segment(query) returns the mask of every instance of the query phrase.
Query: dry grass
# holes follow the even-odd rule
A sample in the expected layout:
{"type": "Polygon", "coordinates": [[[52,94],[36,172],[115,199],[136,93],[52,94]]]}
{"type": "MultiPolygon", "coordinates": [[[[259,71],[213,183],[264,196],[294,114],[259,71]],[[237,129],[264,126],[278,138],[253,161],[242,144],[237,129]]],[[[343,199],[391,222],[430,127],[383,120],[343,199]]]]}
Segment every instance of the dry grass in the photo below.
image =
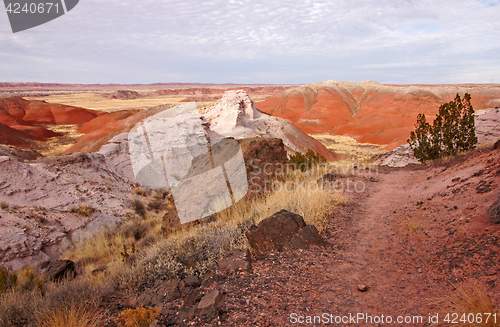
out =
{"type": "Polygon", "coordinates": [[[145,308],[142,306],[134,309],[128,309],[120,313],[115,322],[119,327],[149,327],[152,322],[156,319],[160,312],[160,308],[145,308]]]}
{"type": "Polygon", "coordinates": [[[366,143],[358,143],[354,138],[347,136],[334,135],[326,134],[310,134],[310,136],[316,139],[324,145],[330,150],[347,158],[353,158],[356,160],[368,160],[375,154],[380,152],[383,145],[372,144],[366,143]]]}
{"type": "Polygon", "coordinates": [[[34,141],[37,146],[36,150],[45,157],[56,157],[63,154],[67,150],[75,144],[84,134],[78,133],[76,130],[74,125],[47,125],[43,127],[58,133],[62,133],[64,135],[60,136],[51,138],[46,141],[34,141]]]}
{"type": "Polygon", "coordinates": [[[37,326],[42,327],[100,327],[103,321],[102,316],[96,309],[90,309],[84,306],[77,306],[74,304],[67,308],[64,307],[60,308],[55,308],[52,310],[42,313],[37,316],[37,326]]]}
{"type": "MultiPolygon", "coordinates": [[[[139,253],[145,252],[147,248],[155,245],[161,238],[161,218],[158,216],[149,215],[147,219],[132,219],[122,224],[118,230],[107,230],[90,239],[85,240],[77,245],[74,249],[68,250],[63,257],[83,264],[84,268],[84,275],[88,276],[92,276],[92,270],[103,265],[107,265],[107,271],[118,279],[138,279],[129,275],[128,277],[116,276],[123,272],[123,257],[121,254],[124,248],[131,250],[134,245],[139,253]]],[[[131,271],[125,271],[126,275],[131,273],[131,271]]]]}
{"type": "Polygon", "coordinates": [[[418,229],[419,225],[417,221],[414,218],[406,217],[406,219],[405,223],[408,228],[408,229],[410,232],[414,232],[418,229]]]}
{"type": "Polygon", "coordinates": [[[103,298],[107,296],[112,290],[110,283],[92,283],[84,279],[78,279],[62,283],[47,283],[45,291],[41,293],[38,289],[26,291],[19,290],[7,292],[0,296],[0,326],[10,327],[41,326],[99,326],[99,313],[97,310],[101,303],[103,298]],[[73,323],[88,323],[86,324],[73,324],[73,323]]]}
{"type": "Polygon", "coordinates": [[[160,105],[178,103],[187,97],[182,95],[174,96],[156,96],[125,100],[119,99],[107,99],[98,93],[85,92],[85,93],[64,94],[43,96],[44,97],[26,97],[26,99],[33,100],[43,100],[48,102],[81,107],[88,109],[98,110],[110,112],[114,111],[130,109],[143,109],[160,105]]]}
{"type": "Polygon", "coordinates": [[[346,202],[345,196],[341,193],[319,188],[316,181],[329,167],[305,173],[291,172],[281,183],[290,182],[285,189],[284,184],[282,190],[256,196],[250,195],[245,197],[233,206],[217,213],[212,222],[175,232],[166,238],[161,234],[162,213],[147,212],[146,219],[132,219],[124,224],[116,231],[108,231],[82,243],[72,250],[66,253],[64,257],[82,263],[84,267],[85,275],[97,280],[102,279],[104,274],[97,276],[92,275],[92,270],[102,265],[106,266],[107,279],[113,280],[115,287],[132,289],[141,283],[157,280],[159,278],[181,278],[195,274],[202,276],[216,269],[219,261],[235,248],[247,248],[248,244],[244,233],[250,226],[283,209],[302,215],[308,224],[314,224],[321,232],[334,206],[346,202]],[[137,250],[132,254],[132,245],[137,250]],[[127,252],[126,259],[123,253],[127,252]]]}
{"type": "MultiPolygon", "coordinates": [[[[500,326],[500,316],[493,302],[488,294],[487,289],[485,285],[475,280],[464,283],[457,288],[455,293],[439,301],[439,305],[442,309],[443,319],[449,312],[451,321],[454,317],[451,313],[455,313],[458,315],[456,320],[460,326],[471,326],[496,327],[500,326]],[[482,321],[477,321],[479,316],[481,317],[482,321]],[[487,322],[488,314],[491,314],[487,322]],[[474,315],[474,319],[472,319],[472,315],[474,315]],[[494,313],[497,316],[493,317],[494,313]]],[[[444,321],[441,317],[439,321],[444,321]]]]}

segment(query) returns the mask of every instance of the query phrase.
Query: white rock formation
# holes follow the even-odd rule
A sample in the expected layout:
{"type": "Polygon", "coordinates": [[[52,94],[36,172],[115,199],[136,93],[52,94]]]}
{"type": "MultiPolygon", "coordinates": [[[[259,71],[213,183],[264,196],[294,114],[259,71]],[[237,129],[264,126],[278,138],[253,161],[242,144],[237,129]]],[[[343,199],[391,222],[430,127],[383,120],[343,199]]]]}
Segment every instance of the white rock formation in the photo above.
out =
{"type": "Polygon", "coordinates": [[[317,153],[319,153],[329,160],[335,160],[335,154],[326,149],[322,144],[285,120],[264,113],[255,108],[255,103],[245,91],[241,90],[234,90],[232,91],[226,91],[223,97],[207,112],[203,115],[205,119],[210,120],[210,129],[223,136],[238,139],[256,137],[275,138],[279,138],[283,140],[285,147],[294,152],[297,151],[304,153],[309,149],[313,149],[317,153]]]}

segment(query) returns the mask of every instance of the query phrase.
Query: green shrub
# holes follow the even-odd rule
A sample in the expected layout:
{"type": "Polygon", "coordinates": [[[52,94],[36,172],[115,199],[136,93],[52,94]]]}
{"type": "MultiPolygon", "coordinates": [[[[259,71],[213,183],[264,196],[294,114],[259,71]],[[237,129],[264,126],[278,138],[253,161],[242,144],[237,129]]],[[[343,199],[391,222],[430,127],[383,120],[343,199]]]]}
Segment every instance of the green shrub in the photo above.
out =
{"type": "Polygon", "coordinates": [[[317,165],[322,163],[326,163],[328,161],[324,157],[318,154],[315,154],[313,150],[309,149],[305,155],[300,152],[296,152],[294,155],[290,156],[290,161],[292,164],[294,169],[300,169],[301,171],[305,171],[310,169],[317,165]]]}
{"type": "Polygon", "coordinates": [[[415,126],[415,131],[410,133],[410,137],[407,141],[414,152],[415,157],[424,164],[427,160],[433,160],[448,156],[453,156],[461,152],[467,151],[475,148],[478,141],[475,132],[474,110],[471,104],[471,98],[470,94],[466,93],[463,99],[457,94],[455,100],[449,102],[441,105],[437,116],[432,125],[427,122],[424,114],[419,114],[417,118],[417,123],[415,126]]]}

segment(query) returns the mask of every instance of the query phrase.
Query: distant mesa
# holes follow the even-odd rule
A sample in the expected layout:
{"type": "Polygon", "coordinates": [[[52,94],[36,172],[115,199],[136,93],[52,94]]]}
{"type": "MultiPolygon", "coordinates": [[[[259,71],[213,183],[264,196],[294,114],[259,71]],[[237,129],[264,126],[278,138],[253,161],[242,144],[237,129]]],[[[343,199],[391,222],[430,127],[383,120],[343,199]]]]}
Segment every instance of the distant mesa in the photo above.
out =
{"type": "Polygon", "coordinates": [[[103,97],[109,99],[119,99],[123,100],[136,99],[140,97],[141,96],[138,92],[130,90],[120,90],[108,94],[104,94],[103,97]]]}
{"type": "Polygon", "coordinates": [[[358,83],[330,81],[321,83],[306,85],[286,90],[257,103],[256,107],[263,112],[285,119],[308,134],[326,133],[356,137],[358,142],[386,145],[385,149],[391,150],[405,143],[416,122],[416,118],[419,113],[424,113],[432,121],[436,115],[440,105],[453,100],[457,93],[463,95],[467,92],[471,94],[473,107],[477,110],[497,107],[500,103],[500,85],[428,85],[414,86],[384,85],[374,81],[365,81],[358,83]]]}
{"type": "Polygon", "coordinates": [[[268,86],[249,87],[225,88],[191,88],[169,89],[165,89],[152,92],[157,95],[200,95],[221,94],[226,91],[235,90],[242,90],[246,92],[251,95],[256,94],[275,94],[284,91],[291,87],[281,86],[268,85],[268,86]]]}

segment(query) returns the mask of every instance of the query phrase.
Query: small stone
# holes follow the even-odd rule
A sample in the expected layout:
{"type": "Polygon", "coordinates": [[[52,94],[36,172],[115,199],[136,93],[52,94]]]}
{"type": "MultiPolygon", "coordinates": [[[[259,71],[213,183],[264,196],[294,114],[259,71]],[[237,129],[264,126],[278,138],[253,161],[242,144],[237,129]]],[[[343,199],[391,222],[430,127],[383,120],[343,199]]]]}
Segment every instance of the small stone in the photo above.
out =
{"type": "Polygon", "coordinates": [[[200,287],[201,283],[198,276],[194,275],[194,276],[187,277],[182,280],[182,281],[185,285],[186,286],[194,288],[200,287]]]}
{"type": "Polygon", "coordinates": [[[357,287],[357,289],[361,292],[365,292],[367,291],[369,287],[368,286],[363,284],[359,284],[357,287]]]}

